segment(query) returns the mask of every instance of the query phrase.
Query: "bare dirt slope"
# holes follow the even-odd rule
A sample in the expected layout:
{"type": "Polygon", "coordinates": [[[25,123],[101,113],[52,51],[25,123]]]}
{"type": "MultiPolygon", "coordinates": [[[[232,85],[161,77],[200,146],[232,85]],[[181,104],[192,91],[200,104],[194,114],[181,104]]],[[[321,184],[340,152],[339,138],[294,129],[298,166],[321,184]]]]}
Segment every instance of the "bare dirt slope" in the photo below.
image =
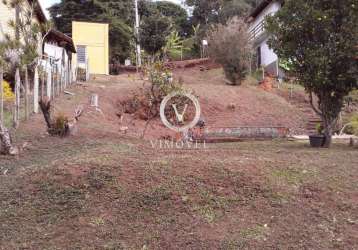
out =
{"type": "MultiPolygon", "coordinates": [[[[300,134],[304,133],[305,127],[305,122],[307,114],[295,106],[290,104],[286,99],[274,93],[267,92],[257,87],[246,82],[241,86],[229,86],[225,84],[225,80],[221,69],[214,69],[207,71],[201,71],[198,67],[194,68],[175,71],[175,78],[184,82],[185,87],[193,90],[198,97],[202,108],[202,117],[206,122],[206,126],[210,128],[225,127],[254,126],[272,127],[281,126],[289,128],[292,134],[300,134]]],[[[69,116],[74,110],[73,105],[80,104],[88,105],[91,93],[99,93],[100,107],[102,114],[89,108],[89,112],[85,112],[84,118],[85,122],[81,122],[81,127],[92,126],[98,126],[102,129],[108,129],[113,132],[119,132],[119,127],[129,127],[127,134],[140,137],[143,132],[145,126],[145,122],[130,115],[125,115],[121,123],[117,115],[121,109],[118,107],[119,101],[128,99],[137,91],[143,87],[144,82],[135,75],[119,75],[121,76],[103,77],[98,77],[91,82],[78,86],[72,90],[77,95],[73,97],[67,96],[56,104],[57,111],[67,113],[69,116]]],[[[166,129],[158,118],[149,124],[145,137],[148,138],[158,138],[173,134],[170,130],[166,129]]]]}
{"type": "Polygon", "coordinates": [[[178,70],[175,73],[178,78],[182,78],[187,86],[195,91],[199,97],[203,110],[203,116],[206,121],[208,126],[215,127],[264,126],[262,127],[279,126],[290,128],[292,133],[303,133],[304,129],[304,121],[305,113],[302,113],[297,107],[292,105],[283,98],[274,93],[267,92],[248,82],[244,82],[243,86],[229,86],[225,84],[225,79],[221,69],[215,69],[207,71],[200,71],[197,67],[192,69],[178,70]],[[235,109],[231,108],[234,105],[235,109]]]}

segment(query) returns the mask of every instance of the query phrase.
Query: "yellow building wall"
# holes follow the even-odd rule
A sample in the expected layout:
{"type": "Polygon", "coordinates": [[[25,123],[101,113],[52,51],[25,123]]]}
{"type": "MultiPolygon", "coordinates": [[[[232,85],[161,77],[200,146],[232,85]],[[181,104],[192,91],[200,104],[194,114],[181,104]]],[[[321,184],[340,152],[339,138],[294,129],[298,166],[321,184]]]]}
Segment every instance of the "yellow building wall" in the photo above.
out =
{"type": "MultiPolygon", "coordinates": [[[[72,36],[75,46],[81,45],[87,47],[87,55],[89,59],[89,68],[90,74],[102,74],[109,75],[109,24],[94,23],[82,22],[78,22],[74,21],[72,24],[72,36]]],[[[76,54],[74,54],[74,60],[76,63],[76,54]]]]}

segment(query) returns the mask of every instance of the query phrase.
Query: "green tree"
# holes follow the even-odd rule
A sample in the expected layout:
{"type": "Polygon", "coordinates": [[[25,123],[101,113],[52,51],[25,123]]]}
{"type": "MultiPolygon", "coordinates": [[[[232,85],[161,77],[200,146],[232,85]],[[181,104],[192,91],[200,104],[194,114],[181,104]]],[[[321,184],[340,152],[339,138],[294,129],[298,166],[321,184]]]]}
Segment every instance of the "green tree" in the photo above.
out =
{"type": "Polygon", "coordinates": [[[203,28],[207,25],[214,24],[219,22],[224,24],[231,18],[235,16],[241,17],[248,13],[250,9],[256,6],[258,0],[186,0],[187,5],[193,8],[192,23],[194,25],[201,24],[203,28]]]}
{"type": "Polygon", "coordinates": [[[2,59],[6,61],[6,65],[10,66],[9,71],[14,71],[14,68],[21,68],[25,65],[34,64],[35,60],[39,57],[39,48],[42,35],[41,33],[46,30],[46,25],[43,26],[33,21],[35,13],[35,2],[29,8],[25,7],[25,0],[8,0],[3,2],[10,8],[12,8],[15,14],[15,18],[10,20],[8,24],[10,28],[10,32],[4,35],[4,39],[1,43],[2,59]]]}
{"type": "Polygon", "coordinates": [[[143,48],[146,52],[152,56],[156,55],[166,44],[168,34],[169,36],[171,26],[170,24],[170,20],[166,17],[158,13],[157,14],[153,14],[147,17],[143,17],[140,28],[140,43],[143,48]]]}
{"type": "Polygon", "coordinates": [[[272,33],[272,37],[269,43],[279,57],[290,62],[291,68],[295,74],[298,80],[305,88],[311,98],[311,103],[314,110],[319,114],[323,121],[326,138],[325,147],[331,146],[332,133],[342,108],[345,96],[357,86],[358,68],[358,62],[354,57],[356,53],[355,47],[358,40],[358,4],[356,0],[335,1],[327,0],[312,0],[308,2],[305,0],[287,0],[281,10],[275,15],[267,19],[267,30],[272,33]],[[312,99],[312,95],[316,95],[318,99],[318,105],[317,107],[312,99]]]}
{"type": "Polygon", "coordinates": [[[140,7],[140,14],[142,18],[147,17],[158,14],[168,18],[173,29],[177,31],[181,37],[185,36],[190,35],[191,30],[191,26],[189,20],[187,12],[183,7],[177,4],[167,1],[157,1],[153,2],[144,0],[140,2],[139,9],[140,7]]]}
{"type": "Polygon", "coordinates": [[[208,38],[209,42],[209,53],[210,57],[223,66],[226,78],[229,80],[231,85],[240,85],[245,78],[249,71],[250,57],[252,48],[249,37],[248,28],[244,20],[234,17],[228,21],[226,25],[220,24],[213,26],[209,32],[208,38]]]}
{"type": "Polygon", "coordinates": [[[179,5],[171,2],[165,1],[156,1],[158,2],[154,2],[158,10],[163,16],[168,17],[171,21],[174,30],[178,32],[180,36],[186,36],[190,31],[191,27],[189,23],[187,11],[179,5]]]}

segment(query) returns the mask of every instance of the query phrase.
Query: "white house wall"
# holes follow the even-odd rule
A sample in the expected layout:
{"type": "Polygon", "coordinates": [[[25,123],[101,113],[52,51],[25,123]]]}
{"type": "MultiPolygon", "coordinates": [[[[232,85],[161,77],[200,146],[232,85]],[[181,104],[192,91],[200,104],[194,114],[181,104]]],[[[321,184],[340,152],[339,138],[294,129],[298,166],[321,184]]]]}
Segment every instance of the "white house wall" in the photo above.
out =
{"type": "Polygon", "coordinates": [[[267,66],[272,63],[278,60],[278,56],[275,54],[273,50],[269,48],[268,43],[268,39],[266,39],[260,44],[261,50],[261,63],[263,66],[267,66]]]}
{"type": "Polygon", "coordinates": [[[252,29],[262,22],[265,18],[267,15],[275,13],[281,8],[281,4],[277,1],[274,1],[268,5],[255,19],[250,25],[250,29],[252,29]]]}

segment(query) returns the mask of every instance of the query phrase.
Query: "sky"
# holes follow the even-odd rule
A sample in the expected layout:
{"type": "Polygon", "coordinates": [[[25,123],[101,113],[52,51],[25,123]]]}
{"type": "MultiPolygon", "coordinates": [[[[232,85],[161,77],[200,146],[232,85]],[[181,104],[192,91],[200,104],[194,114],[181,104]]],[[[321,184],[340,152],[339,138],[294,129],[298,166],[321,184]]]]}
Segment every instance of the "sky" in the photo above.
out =
{"type": "MultiPolygon", "coordinates": [[[[47,9],[49,7],[56,3],[60,2],[60,0],[39,0],[39,1],[47,16],[48,18],[49,16],[47,9]]],[[[179,4],[183,1],[181,0],[167,0],[178,4],[179,4]]]]}

